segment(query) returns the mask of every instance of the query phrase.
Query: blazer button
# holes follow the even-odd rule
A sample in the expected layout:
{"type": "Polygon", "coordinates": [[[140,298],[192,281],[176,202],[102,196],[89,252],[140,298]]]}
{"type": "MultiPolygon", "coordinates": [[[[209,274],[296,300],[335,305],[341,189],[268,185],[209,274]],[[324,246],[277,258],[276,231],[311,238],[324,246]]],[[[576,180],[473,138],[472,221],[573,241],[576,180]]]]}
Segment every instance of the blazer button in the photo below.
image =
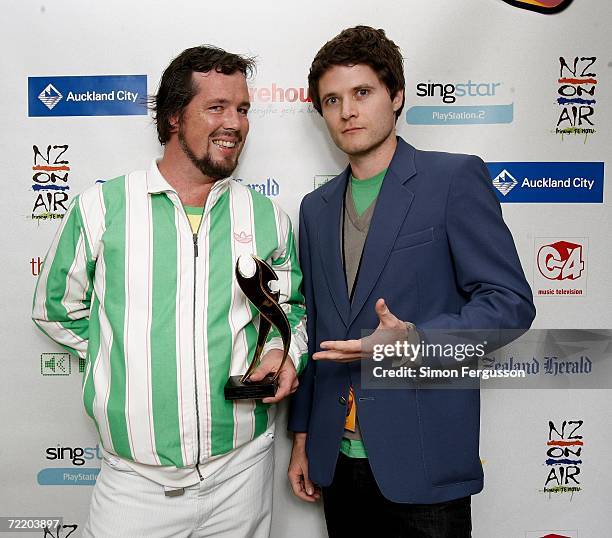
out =
{"type": "Polygon", "coordinates": [[[347,403],[347,401],[345,397],[344,396],[340,396],[338,400],[339,404],[344,405],[348,404],[347,403]]]}

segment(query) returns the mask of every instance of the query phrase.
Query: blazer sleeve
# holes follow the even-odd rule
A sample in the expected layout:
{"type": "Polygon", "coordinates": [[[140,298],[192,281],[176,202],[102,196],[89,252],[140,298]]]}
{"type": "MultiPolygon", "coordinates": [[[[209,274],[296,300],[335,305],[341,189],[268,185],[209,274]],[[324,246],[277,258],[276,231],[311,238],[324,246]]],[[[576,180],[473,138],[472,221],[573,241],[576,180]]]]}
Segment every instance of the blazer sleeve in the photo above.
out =
{"type": "Polygon", "coordinates": [[[288,430],[296,432],[307,432],[314,390],[314,381],[316,369],[316,363],[311,359],[316,343],[316,308],[312,286],[312,271],[310,251],[310,243],[308,235],[304,205],[304,200],[300,206],[299,249],[300,263],[303,275],[302,286],[305,299],[307,317],[308,357],[305,368],[299,380],[299,387],[292,397],[289,415],[288,430]]]}
{"type": "Polygon", "coordinates": [[[424,332],[441,329],[475,329],[498,330],[514,329],[525,330],[529,328],[535,316],[531,289],[525,278],[512,236],[503,219],[500,204],[492,188],[487,168],[480,158],[473,156],[465,156],[451,181],[446,208],[446,229],[455,271],[456,284],[468,299],[458,313],[443,313],[417,325],[417,329],[424,332]]]}

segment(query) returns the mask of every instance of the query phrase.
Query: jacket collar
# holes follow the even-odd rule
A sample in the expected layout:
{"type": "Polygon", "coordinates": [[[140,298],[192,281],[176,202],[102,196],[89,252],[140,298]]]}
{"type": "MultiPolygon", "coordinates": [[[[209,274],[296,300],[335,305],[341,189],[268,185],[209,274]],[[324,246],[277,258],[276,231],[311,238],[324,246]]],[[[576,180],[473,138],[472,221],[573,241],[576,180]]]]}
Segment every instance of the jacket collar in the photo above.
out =
{"type": "MultiPolygon", "coordinates": [[[[158,165],[162,158],[157,158],[152,160],[149,170],[147,172],[147,191],[151,194],[166,192],[167,193],[171,192],[177,194],[175,189],[171,186],[159,170],[158,165]]],[[[214,194],[216,198],[223,193],[228,187],[230,182],[233,178],[231,176],[215,182],[211,190],[211,194],[214,194]]]]}

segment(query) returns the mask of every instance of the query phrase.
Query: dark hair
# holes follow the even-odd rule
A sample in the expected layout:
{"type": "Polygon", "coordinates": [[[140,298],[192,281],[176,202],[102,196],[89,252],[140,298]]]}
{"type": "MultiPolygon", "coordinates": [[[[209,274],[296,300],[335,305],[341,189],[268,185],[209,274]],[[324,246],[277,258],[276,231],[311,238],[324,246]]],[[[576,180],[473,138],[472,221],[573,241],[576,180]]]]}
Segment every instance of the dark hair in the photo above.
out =
{"type": "Polygon", "coordinates": [[[214,70],[222,74],[230,75],[238,71],[249,77],[255,71],[255,62],[253,58],[241,56],[210,45],[203,45],[186,49],[173,60],[165,70],[162,76],[157,94],[149,99],[150,108],[154,113],[154,120],[157,126],[158,138],[163,146],[170,138],[171,131],[170,118],[176,114],[180,114],[189,103],[196,93],[197,89],[192,74],[196,72],[204,73],[214,70]]]}
{"type": "MultiPolygon", "coordinates": [[[[336,65],[350,66],[358,64],[364,64],[370,66],[376,73],[379,79],[387,88],[392,99],[398,91],[404,90],[405,86],[403,67],[403,61],[400,49],[393,41],[387,38],[383,29],[377,29],[367,26],[357,26],[344,30],[321,48],[316,55],[312,63],[308,77],[309,95],[316,110],[322,115],[321,103],[318,88],[319,80],[327,70],[336,65]]],[[[405,95],[401,106],[396,113],[396,120],[400,116],[405,100],[405,95]]]]}

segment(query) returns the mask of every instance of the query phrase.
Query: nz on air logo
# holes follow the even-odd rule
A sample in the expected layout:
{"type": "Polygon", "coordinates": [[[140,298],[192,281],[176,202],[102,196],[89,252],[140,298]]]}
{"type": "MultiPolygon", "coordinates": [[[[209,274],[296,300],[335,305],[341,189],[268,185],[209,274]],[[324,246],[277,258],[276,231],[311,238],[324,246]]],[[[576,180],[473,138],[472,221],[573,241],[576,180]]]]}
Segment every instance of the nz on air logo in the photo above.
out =
{"type": "Polygon", "coordinates": [[[54,108],[63,97],[61,93],[51,84],[48,84],[42,92],[38,96],[41,102],[50,110],[54,108]]]}
{"type": "Polygon", "coordinates": [[[68,192],[70,188],[69,183],[70,163],[66,156],[69,147],[67,143],[59,145],[47,145],[45,150],[33,144],[32,187],[35,197],[31,213],[32,220],[46,220],[62,218],[67,210],[69,197],[68,192]]]}
{"type": "Polygon", "coordinates": [[[544,463],[547,467],[547,473],[544,483],[544,487],[541,491],[550,495],[555,494],[568,494],[572,496],[576,493],[582,491],[581,479],[582,463],[582,452],[584,445],[584,439],[582,433],[583,420],[564,420],[560,426],[552,421],[548,422],[548,440],[546,444],[546,458],[544,463]]]}
{"type": "Polygon", "coordinates": [[[586,57],[559,58],[559,73],[557,91],[557,103],[561,108],[553,133],[561,135],[562,140],[567,135],[584,135],[585,144],[588,136],[596,133],[594,120],[596,100],[597,76],[594,67],[597,57],[586,57]]]}
{"type": "Polygon", "coordinates": [[[513,103],[508,103],[512,89],[506,90],[503,82],[495,81],[482,81],[469,79],[465,81],[448,81],[440,82],[434,81],[420,82],[416,84],[415,93],[416,97],[427,102],[427,105],[418,105],[409,107],[406,112],[406,120],[407,124],[426,125],[490,124],[498,124],[511,123],[513,119],[513,103]]]}
{"type": "Polygon", "coordinates": [[[588,244],[588,238],[573,238],[569,240],[558,238],[536,238],[535,249],[535,264],[533,288],[534,294],[538,296],[586,296],[586,284],[587,278],[586,263],[588,244]]]}

